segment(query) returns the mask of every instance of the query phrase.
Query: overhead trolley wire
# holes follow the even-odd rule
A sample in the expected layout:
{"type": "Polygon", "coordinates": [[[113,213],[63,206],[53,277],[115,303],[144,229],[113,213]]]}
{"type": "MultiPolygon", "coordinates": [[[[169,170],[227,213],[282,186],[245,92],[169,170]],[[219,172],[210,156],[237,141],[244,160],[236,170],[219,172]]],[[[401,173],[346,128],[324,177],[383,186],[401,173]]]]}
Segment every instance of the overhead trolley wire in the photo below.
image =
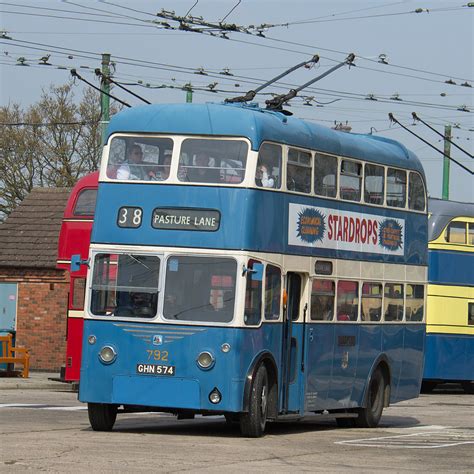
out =
{"type": "Polygon", "coordinates": [[[447,154],[437,148],[426,140],[424,139],[402,124],[394,117],[392,113],[389,113],[388,115],[391,122],[393,122],[397,124],[401,127],[432,148],[447,158],[455,163],[460,167],[469,173],[469,174],[474,175],[474,172],[464,165],[447,154]]]}
{"type": "Polygon", "coordinates": [[[429,129],[433,131],[444,139],[464,153],[468,155],[471,159],[474,159],[474,155],[473,155],[462,148],[452,141],[447,137],[439,132],[437,130],[421,119],[419,118],[415,112],[413,112],[412,115],[415,120],[419,121],[429,128],[429,129]]]}

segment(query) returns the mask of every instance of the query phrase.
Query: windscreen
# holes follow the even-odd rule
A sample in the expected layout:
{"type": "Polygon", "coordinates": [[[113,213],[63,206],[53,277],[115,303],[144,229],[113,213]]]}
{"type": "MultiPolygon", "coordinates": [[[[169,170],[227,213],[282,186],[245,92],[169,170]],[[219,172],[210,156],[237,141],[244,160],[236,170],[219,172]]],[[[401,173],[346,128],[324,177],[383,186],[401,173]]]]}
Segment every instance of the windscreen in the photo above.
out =
{"type": "Polygon", "coordinates": [[[167,259],[163,314],[165,319],[174,320],[208,322],[230,322],[233,318],[234,310],[237,264],[235,260],[229,258],[184,256],[172,256],[167,259]]]}
{"type": "Polygon", "coordinates": [[[97,316],[113,316],[143,318],[153,318],[157,314],[158,284],[160,261],[159,257],[127,254],[99,254],[95,256],[93,272],[91,304],[91,313],[97,316]]]}

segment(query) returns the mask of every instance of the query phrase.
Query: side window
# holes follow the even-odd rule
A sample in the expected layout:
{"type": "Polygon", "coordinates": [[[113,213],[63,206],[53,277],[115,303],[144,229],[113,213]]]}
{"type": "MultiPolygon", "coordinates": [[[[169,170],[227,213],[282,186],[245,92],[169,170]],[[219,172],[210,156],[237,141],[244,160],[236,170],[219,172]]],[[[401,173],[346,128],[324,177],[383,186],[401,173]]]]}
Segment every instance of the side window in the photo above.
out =
{"type": "Polygon", "coordinates": [[[334,281],[328,280],[314,279],[312,283],[311,301],[310,316],[311,320],[322,321],[329,321],[333,320],[334,314],[335,290],[335,285],[334,281]]]}
{"type": "Polygon", "coordinates": [[[75,204],[73,212],[74,216],[93,216],[95,212],[95,208],[97,193],[97,189],[83,189],[79,194],[75,204]]]}
{"type": "Polygon", "coordinates": [[[414,172],[410,172],[409,177],[409,208],[413,210],[424,211],[425,207],[425,192],[422,178],[419,174],[414,172]]]}
{"type": "Polygon", "coordinates": [[[84,309],[85,290],[85,286],[86,278],[73,278],[72,292],[71,299],[71,304],[72,308],[77,309],[84,309]]]}
{"type": "Polygon", "coordinates": [[[312,168],[312,158],[311,153],[290,148],[288,152],[287,175],[287,190],[310,194],[311,190],[312,168]]]}
{"type": "Polygon", "coordinates": [[[362,287],[361,314],[361,321],[381,321],[382,305],[382,283],[364,283],[362,287]]]}
{"type": "Polygon", "coordinates": [[[376,165],[369,164],[365,164],[364,191],[364,199],[366,203],[382,205],[384,202],[384,167],[376,165]]]}
{"type": "Polygon", "coordinates": [[[358,282],[350,281],[338,281],[337,286],[337,321],[357,321],[358,315],[358,282]]]}
{"type": "Polygon", "coordinates": [[[385,321],[403,321],[403,308],[404,304],[403,285],[401,284],[387,283],[384,290],[384,317],[385,321]]]}
{"type": "Polygon", "coordinates": [[[354,201],[360,201],[361,197],[362,163],[346,160],[341,160],[340,185],[340,198],[342,199],[354,201]]]}
{"type": "Polygon", "coordinates": [[[451,222],[448,226],[445,232],[445,239],[447,242],[461,244],[466,244],[466,222],[451,222]]]}
{"type": "Polygon", "coordinates": [[[406,321],[422,321],[424,312],[424,285],[418,285],[406,284],[406,321]]]}
{"type": "Polygon", "coordinates": [[[281,303],[281,272],[279,268],[272,265],[267,265],[265,273],[265,320],[279,320],[281,303]]]}
{"type": "Polygon", "coordinates": [[[406,204],[406,172],[398,169],[388,168],[387,173],[387,198],[386,202],[388,206],[404,208],[406,204]]]}
{"type": "Polygon", "coordinates": [[[474,223],[469,223],[468,226],[468,242],[470,245],[474,245],[474,223]]]}
{"type": "Polygon", "coordinates": [[[336,197],[337,191],[337,172],[338,162],[336,157],[316,153],[314,167],[315,167],[314,180],[314,190],[317,195],[331,197],[336,197]]]}
{"type": "Polygon", "coordinates": [[[257,325],[261,322],[262,302],[262,293],[263,267],[260,261],[249,260],[247,268],[248,268],[246,286],[245,300],[244,321],[245,325],[257,325]]]}
{"type": "Polygon", "coordinates": [[[281,185],[281,173],[282,151],[281,146],[273,144],[265,143],[260,148],[258,156],[257,167],[255,178],[256,185],[260,187],[280,189],[281,185]]]}
{"type": "Polygon", "coordinates": [[[468,303],[468,325],[473,325],[474,327],[474,303],[468,303]]]}

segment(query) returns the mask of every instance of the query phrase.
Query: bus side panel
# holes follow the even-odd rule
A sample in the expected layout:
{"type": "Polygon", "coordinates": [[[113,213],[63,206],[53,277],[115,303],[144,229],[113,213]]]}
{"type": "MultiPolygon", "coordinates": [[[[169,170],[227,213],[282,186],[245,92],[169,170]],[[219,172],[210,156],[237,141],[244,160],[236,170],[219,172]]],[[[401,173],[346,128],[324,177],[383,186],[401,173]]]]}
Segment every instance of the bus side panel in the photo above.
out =
{"type": "MultiPolygon", "coordinates": [[[[257,354],[263,350],[278,351],[281,344],[281,324],[265,324],[259,329],[226,328],[176,325],[145,324],[129,322],[85,320],[79,400],[88,402],[139,405],[168,409],[188,409],[197,411],[238,412],[242,410],[244,387],[248,371],[257,354]],[[215,364],[210,370],[201,370],[195,361],[201,351],[209,351],[215,356],[215,364]],[[108,365],[100,362],[98,354],[103,345],[112,345],[117,353],[116,361],[108,365]],[[172,376],[154,375],[150,373],[156,365],[174,366],[176,373],[172,376]],[[215,388],[219,389],[223,400],[216,406],[209,401],[209,394],[215,388]],[[227,353],[222,353],[221,346],[225,343],[230,344],[231,350],[227,353]],[[96,342],[92,345],[87,341],[90,335],[96,336],[96,342]]],[[[273,355],[277,362],[281,354],[277,352],[273,355]]]]}
{"type": "Polygon", "coordinates": [[[398,393],[400,381],[402,374],[402,363],[404,355],[404,326],[401,324],[385,324],[381,327],[383,328],[382,347],[382,353],[386,354],[391,375],[391,393],[390,402],[394,403],[400,400],[398,393]]]}
{"type": "Polygon", "coordinates": [[[417,397],[419,395],[422,375],[423,371],[423,365],[425,338],[425,329],[424,324],[406,324],[404,329],[405,333],[404,338],[404,356],[402,366],[402,376],[398,387],[397,400],[404,400],[417,397]]]}
{"type": "Polygon", "coordinates": [[[429,333],[426,337],[425,365],[423,379],[455,381],[463,381],[474,380],[474,336],[458,334],[441,334],[429,333]]]}
{"type": "Polygon", "coordinates": [[[367,387],[366,386],[370,372],[373,368],[375,362],[381,353],[382,347],[382,343],[383,327],[379,324],[362,324],[360,328],[358,344],[358,348],[359,352],[357,370],[351,399],[360,407],[363,403],[363,398],[366,392],[367,387]]]}
{"type": "Polygon", "coordinates": [[[429,250],[428,281],[433,284],[464,285],[474,285],[474,253],[464,252],[458,252],[438,250],[429,250]]]}

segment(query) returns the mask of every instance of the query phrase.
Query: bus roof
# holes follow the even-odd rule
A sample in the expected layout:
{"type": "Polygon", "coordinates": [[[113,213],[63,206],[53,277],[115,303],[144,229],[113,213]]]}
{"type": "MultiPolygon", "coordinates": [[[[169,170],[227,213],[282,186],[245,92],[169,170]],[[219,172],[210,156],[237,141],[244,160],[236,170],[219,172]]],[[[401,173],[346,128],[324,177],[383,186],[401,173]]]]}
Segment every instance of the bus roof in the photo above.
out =
{"type": "Polygon", "coordinates": [[[251,141],[253,150],[258,150],[262,141],[272,141],[304,148],[314,149],[337,155],[356,158],[417,171],[424,175],[422,165],[415,155],[398,142],[390,139],[363,134],[354,134],[331,129],[293,117],[289,117],[279,112],[274,112],[259,108],[256,104],[225,104],[210,103],[206,104],[157,104],[129,108],[112,117],[108,130],[108,136],[114,133],[161,133],[195,135],[209,135],[246,137],[251,141]]]}
{"type": "Polygon", "coordinates": [[[429,220],[428,231],[428,240],[430,241],[436,239],[451,220],[456,217],[470,217],[474,218],[474,203],[454,201],[445,200],[433,198],[429,198],[428,201],[429,220]]]}

